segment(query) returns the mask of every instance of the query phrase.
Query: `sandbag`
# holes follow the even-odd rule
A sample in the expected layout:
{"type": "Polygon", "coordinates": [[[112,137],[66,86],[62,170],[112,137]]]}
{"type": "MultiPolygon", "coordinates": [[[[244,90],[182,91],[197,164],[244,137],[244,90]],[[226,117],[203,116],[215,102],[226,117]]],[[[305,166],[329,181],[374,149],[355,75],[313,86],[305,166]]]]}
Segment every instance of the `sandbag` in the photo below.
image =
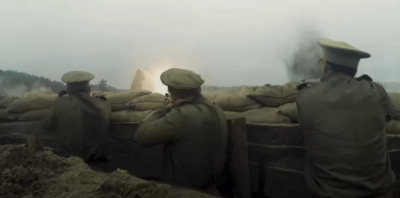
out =
{"type": "Polygon", "coordinates": [[[112,112],[117,111],[130,110],[134,110],[133,107],[128,105],[128,103],[109,103],[111,108],[111,110],[112,112]]]}
{"type": "Polygon", "coordinates": [[[158,109],[165,107],[165,101],[164,95],[163,95],[159,93],[152,93],[150,94],[145,95],[132,99],[134,100],[129,101],[128,104],[129,108],[135,111],[155,110],[158,109]]]}
{"type": "Polygon", "coordinates": [[[400,93],[388,93],[389,96],[393,104],[395,105],[396,109],[400,110],[400,93]]]}
{"type": "Polygon", "coordinates": [[[386,132],[390,134],[400,134],[400,121],[394,120],[392,120],[386,123],[386,132]]]}
{"type": "Polygon", "coordinates": [[[26,97],[17,99],[13,101],[9,104],[7,108],[9,113],[22,113],[35,110],[46,109],[51,108],[54,103],[57,97],[58,96],[54,94],[50,94],[36,93],[37,94],[32,94],[26,97]]]}
{"type": "Polygon", "coordinates": [[[118,92],[114,93],[110,92],[104,94],[104,96],[110,104],[111,103],[127,103],[132,100],[138,97],[152,93],[148,91],[141,91],[139,92],[118,92]]]}
{"type": "Polygon", "coordinates": [[[283,105],[278,108],[278,112],[292,119],[293,121],[298,122],[298,115],[296,102],[292,102],[294,103],[288,103],[283,105]]]}
{"type": "Polygon", "coordinates": [[[265,107],[264,108],[256,109],[248,111],[242,113],[246,118],[246,122],[263,123],[292,123],[291,119],[279,113],[277,108],[265,107]]]}
{"type": "Polygon", "coordinates": [[[224,111],[225,117],[228,119],[232,119],[242,117],[243,117],[245,116],[241,114],[243,113],[238,112],[226,111],[224,111]]]}
{"type": "Polygon", "coordinates": [[[17,99],[18,99],[18,97],[10,96],[0,96],[0,108],[7,108],[8,105],[13,101],[17,99]]]}
{"type": "Polygon", "coordinates": [[[298,92],[297,87],[295,83],[288,83],[290,84],[282,85],[267,85],[260,87],[253,87],[249,94],[248,95],[249,98],[251,98],[265,106],[270,107],[278,107],[284,104],[288,103],[295,102],[297,97],[298,92]]]}
{"type": "Polygon", "coordinates": [[[112,112],[111,115],[111,122],[131,122],[138,123],[142,121],[148,114],[152,112],[152,110],[148,110],[146,111],[122,111],[112,112]]]}
{"type": "Polygon", "coordinates": [[[207,100],[216,104],[221,107],[224,111],[227,111],[242,112],[254,109],[255,109],[263,107],[256,101],[252,99],[247,97],[247,96],[250,92],[249,88],[243,88],[239,90],[229,91],[207,92],[203,92],[202,94],[207,100]]]}
{"type": "Polygon", "coordinates": [[[41,120],[50,113],[50,109],[43,109],[41,110],[37,110],[26,112],[20,115],[19,118],[20,121],[30,121],[41,120]]]}
{"type": "Polygon", "coordinates": [[[139,92],[124,92],[110,93],[112,92],[105,93],[104,92],[102,96],[100,93],[93,93],[94,96],[101,96],[105,97],[108,103],[110,104],[112,111],[130,110],[134,110],[128,104],[129,100],[130,102],[131,100],[144,95],[150,94],[152,92],[145,91],[141,91],[139,92]]]}
{"type": "Polygon", "coordinates": [[[17,121],[19,116],[18,114],[11,114],[7,112],[7,109],[0,109],[0,122],[8,122],[17,121]]]}

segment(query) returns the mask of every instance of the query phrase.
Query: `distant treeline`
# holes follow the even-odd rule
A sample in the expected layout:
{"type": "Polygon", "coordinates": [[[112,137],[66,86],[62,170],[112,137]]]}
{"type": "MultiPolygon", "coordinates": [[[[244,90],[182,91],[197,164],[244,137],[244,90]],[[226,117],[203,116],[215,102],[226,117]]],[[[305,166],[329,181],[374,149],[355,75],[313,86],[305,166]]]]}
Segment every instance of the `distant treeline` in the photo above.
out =
{"type": "MultiPolygon", "coordinates": [[[[65,88],[65,84],[61,82],[48,79],[48,78],[36,76],[22,72],[7,70],[8,71],[0,70],[0,95],[13,95],[20,96],[24,94],[20,92],[33,92],[36,90],[44,90],[51,91],[57,93],[65,88]]],[[[92,91],[118,91],[118,89],[114,87],[108,85],[106,80],[102,79],[99,84],[92,84],[92,91]]]]}

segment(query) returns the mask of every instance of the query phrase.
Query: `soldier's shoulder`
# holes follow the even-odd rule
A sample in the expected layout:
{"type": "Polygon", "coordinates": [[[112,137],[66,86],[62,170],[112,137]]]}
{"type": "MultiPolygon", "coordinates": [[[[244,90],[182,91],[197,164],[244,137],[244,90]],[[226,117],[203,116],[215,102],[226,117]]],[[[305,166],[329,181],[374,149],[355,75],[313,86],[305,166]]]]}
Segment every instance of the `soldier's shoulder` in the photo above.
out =
{"type": "Polygon", "coordinates": [[[172,110],[174,110],[180,112],[190,112],[193,108],[195,106],[189,103],[183,103],[178,106],[173,107],[172,110]]]}
{"type": "Polygon", "coordinates": [[[375,88],[380,90],[383,91],[385,90],[383,86],[379,83],[378,82],[374,82],[372,78],[368,75],[364,74],[360,76],[355,79],[361,83],[364,83],[369,85],[369,87],[375,88]]]}
{"type": "Polygon", "coordinates": [[[373,79],[368,75],[366,74],[365,74],[361,75],[362,76],[355,78],[359,81],[372,82],[373,82],[373,79]]]}
{"type": "Polygon", "coordinates": [[[318,87],[321,83],[322,82],[306,82],[302,83],[297,86],[297,90],[301,93],[301,92],[305,92],[307,89],[307,91],[309,90],[313,90],[318,87]]]}

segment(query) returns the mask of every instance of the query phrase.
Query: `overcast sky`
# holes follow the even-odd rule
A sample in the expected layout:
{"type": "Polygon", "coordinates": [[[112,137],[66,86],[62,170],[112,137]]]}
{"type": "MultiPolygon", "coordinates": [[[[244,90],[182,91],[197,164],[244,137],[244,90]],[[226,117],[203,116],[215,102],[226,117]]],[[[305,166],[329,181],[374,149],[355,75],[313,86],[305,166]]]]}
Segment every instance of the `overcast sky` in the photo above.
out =
{"type": "Polygon", "coordinates": [[[129,88],[134,73],[138,67],[157,77],[162,70],[171,67],[189,68],[201,74],[209,85],[221,86],[279,84],[289,81],[284,61],[292,54],[300,42],[325,37],[346,42],[360,49],[371,53],[372,57],[361,61],[358,74],[366,73],[380,81],[399,81],[400,61],[400,0],[264,0],[260,1],[236,0],[104,0],[0,0],[0,69],[21,71],[58,80],[64,72],[72,70],[85,70],[96,74],[95,84],[103,77],[112,85],[121,88],[129,88]]]}

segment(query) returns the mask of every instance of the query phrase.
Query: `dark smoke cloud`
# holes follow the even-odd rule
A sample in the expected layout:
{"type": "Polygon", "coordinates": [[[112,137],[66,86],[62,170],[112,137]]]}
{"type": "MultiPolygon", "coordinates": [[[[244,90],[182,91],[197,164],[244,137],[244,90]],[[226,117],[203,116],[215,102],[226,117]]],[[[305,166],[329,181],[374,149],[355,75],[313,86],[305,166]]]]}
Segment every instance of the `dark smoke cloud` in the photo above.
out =
{"type": "Polygon", "coordinates": [[[321,73],[320,60],[321,54],[319,45],[317,43],[318,38],[320,38],[319,33],[311,31],[305,31],[300,38],[294,49],[293,53],[289,55],[287,59],[284,60],[290,81],[298,81],[306,79],[312,79],[319,78],[321,73]]]}

